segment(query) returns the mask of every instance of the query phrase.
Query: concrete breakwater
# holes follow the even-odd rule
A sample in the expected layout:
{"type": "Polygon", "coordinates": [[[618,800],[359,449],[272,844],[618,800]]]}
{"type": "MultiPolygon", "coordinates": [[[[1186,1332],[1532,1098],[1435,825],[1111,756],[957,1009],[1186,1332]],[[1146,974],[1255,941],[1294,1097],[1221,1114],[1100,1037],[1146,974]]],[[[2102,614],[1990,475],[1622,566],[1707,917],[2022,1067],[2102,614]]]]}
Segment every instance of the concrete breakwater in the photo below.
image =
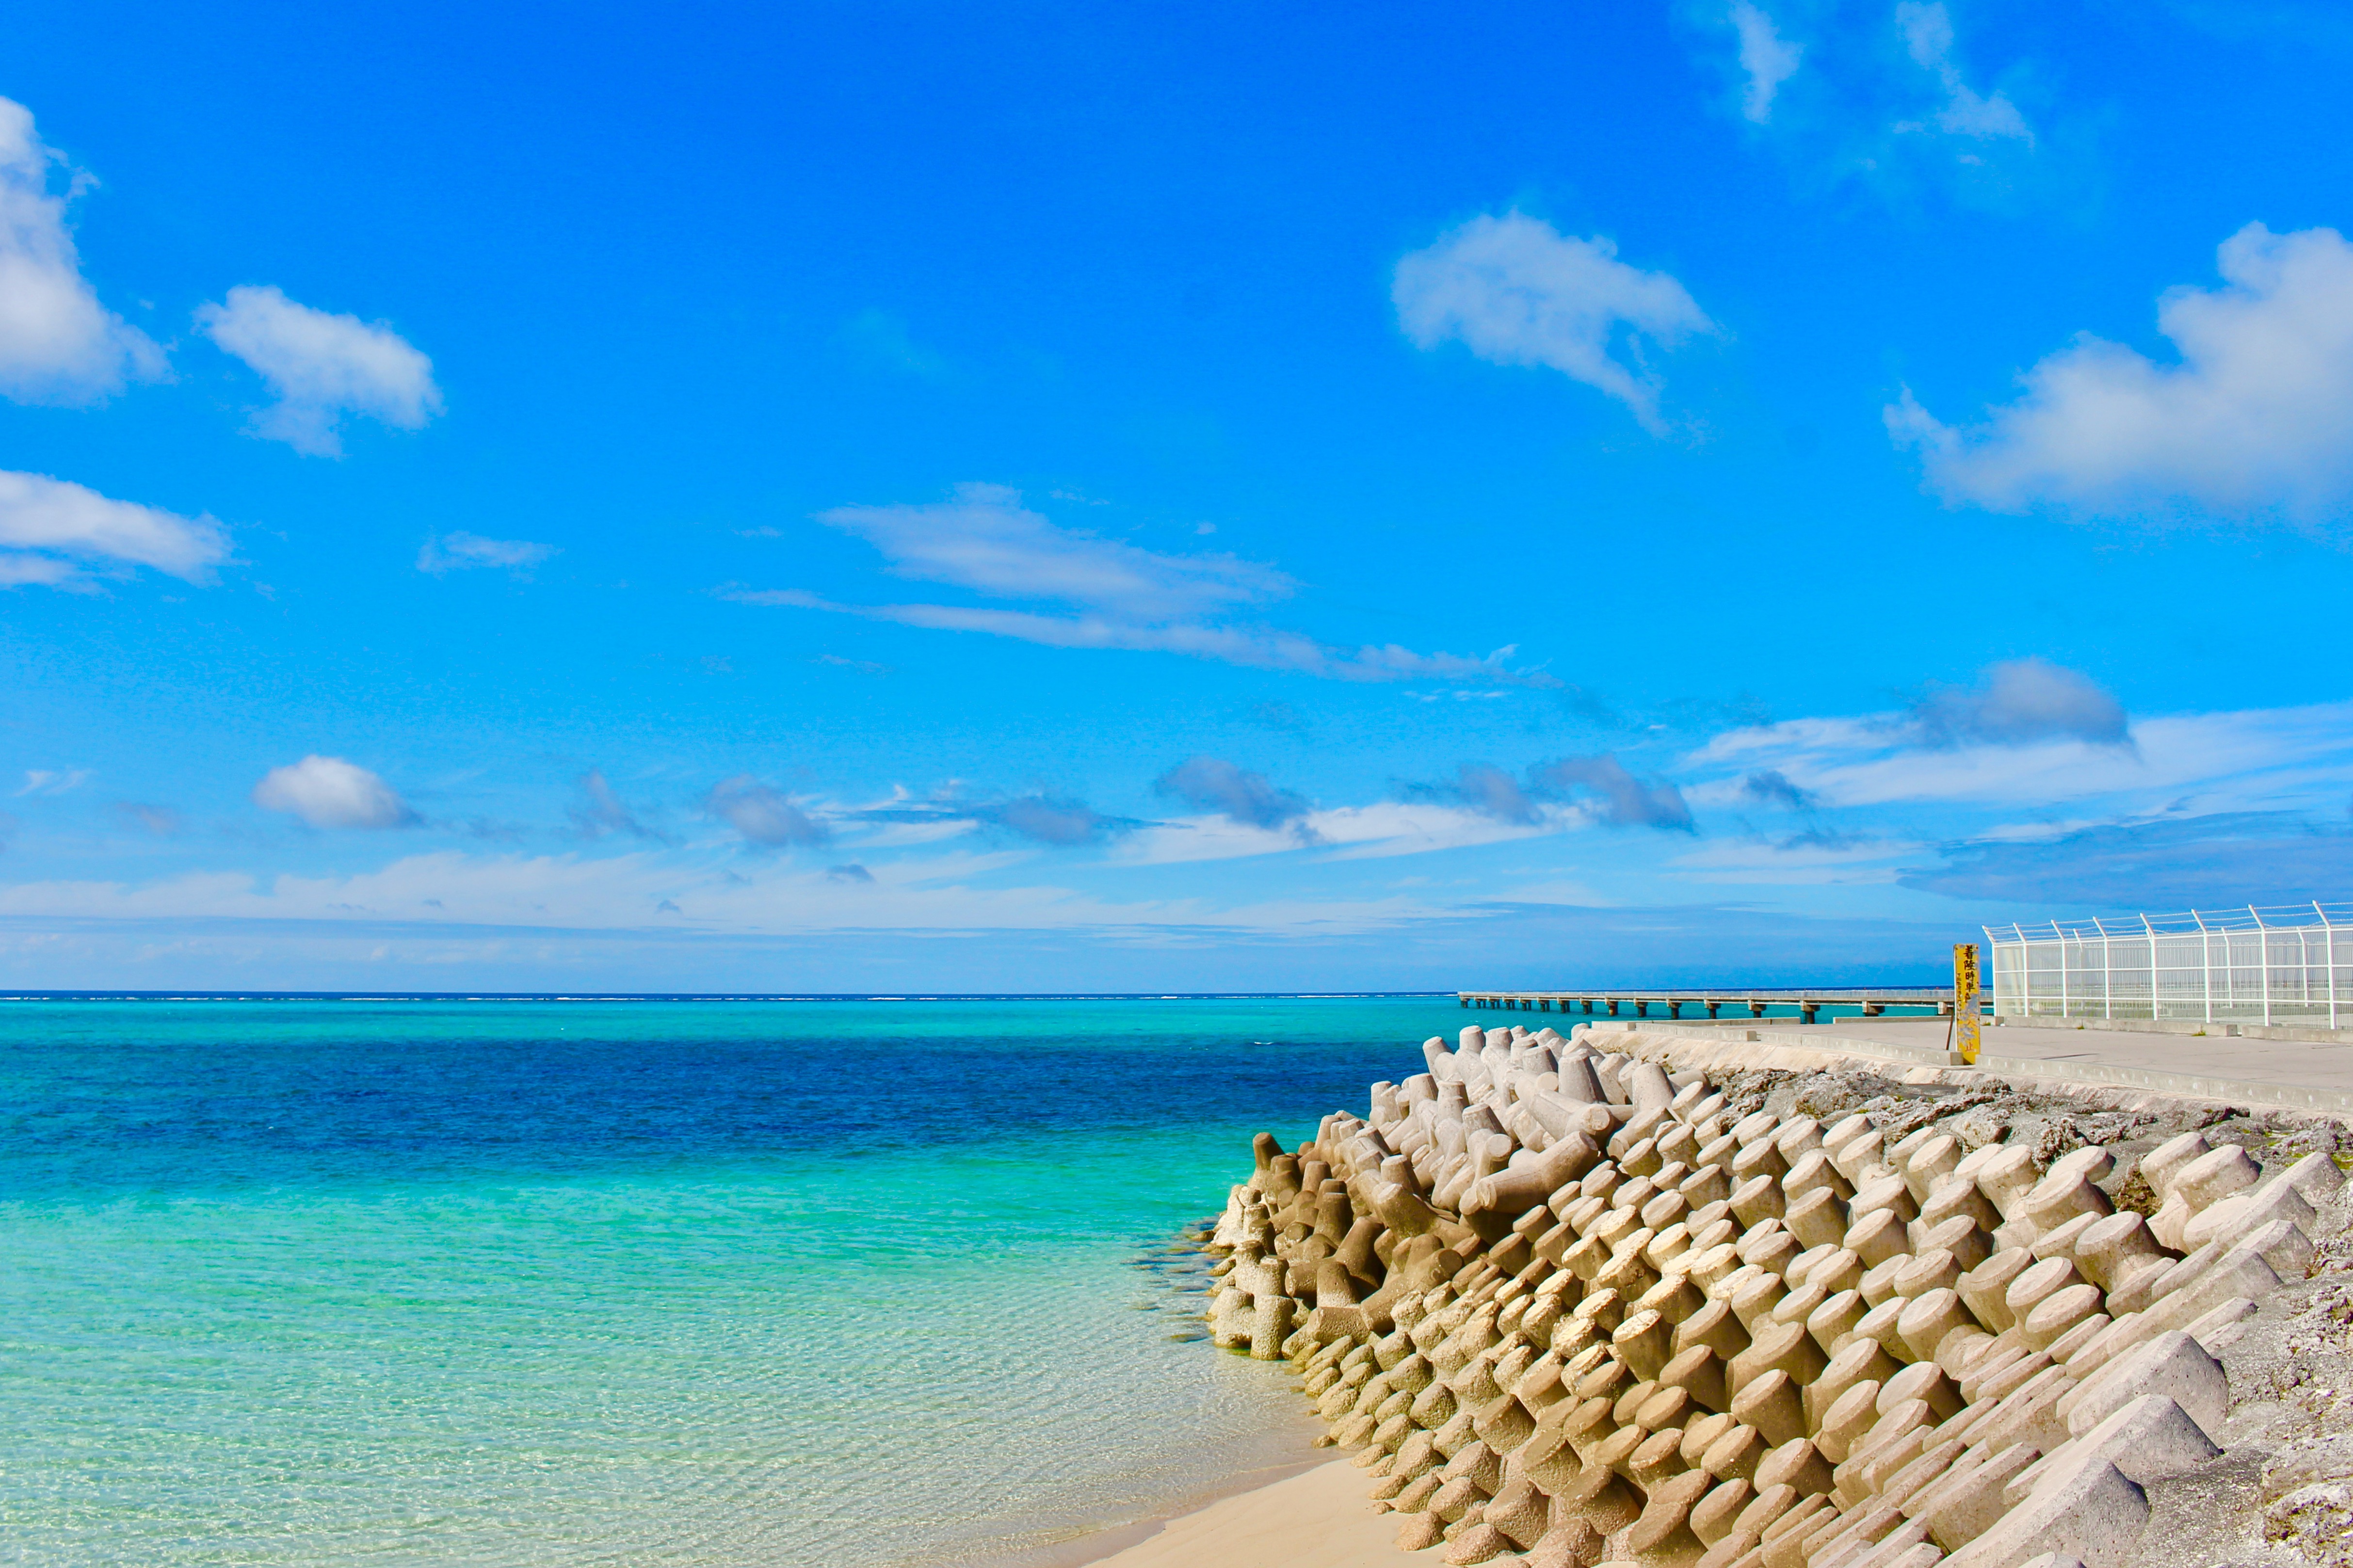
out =
{"type": "Polygon", "coordinates": [[[1209,1323],[1219,1345],[1293,1363],[1337,1447],[1352,1452],[1407,1550],[1440,1548],[1445,1563],[1736,1568],[2049,1568],[2197,1561],[2195,1536],[2256,1535],[2326,1555],[2353,1515],[2353,1456],[2343,1178],[2333,1154],[2353,1139],[2327,1120],[2176,1100],[2062,1096],[1923,1068],[1886,1079],[1865,1064],[1811,1073],[1710,1060],[1707,1042],[1506,1029],[1426,1043],[1427,1073],[1371,1088],[1368,1117],[1335,1112],[1295,1152],[1263,1135],[1208,1246],[1221,1257],[1209,1323]]]}

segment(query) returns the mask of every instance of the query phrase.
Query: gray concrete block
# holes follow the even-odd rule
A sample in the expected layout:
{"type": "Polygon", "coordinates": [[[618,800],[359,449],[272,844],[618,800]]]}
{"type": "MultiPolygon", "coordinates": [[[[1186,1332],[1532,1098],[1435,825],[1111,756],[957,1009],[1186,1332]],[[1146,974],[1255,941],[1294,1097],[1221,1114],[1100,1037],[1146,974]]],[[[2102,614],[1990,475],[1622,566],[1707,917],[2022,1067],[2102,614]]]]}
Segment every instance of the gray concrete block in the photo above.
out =
{"type": "Polygon", "coordinates": [[[1977,1463],[1957,1466],[1954,1476],[1917,1499],[1920,1517],[1936,1541],[1947,1552],[1958,1552],[1997,1524],[2010,1506],[2003,1494],[2010,1482],[2039,1462],[2041,1451],[2029,1445],[2014,1445],[1977,1463]]]}
{"type": "Polygon", "coordinates": [[[2221,1200],[2256,1184],[2261,1180],[2261,1172],[2245,1151],[2235,1144],[2225,1144],[2194,1159],[2176,1171],[2168,1185],[2168,1197],[2180,1196],[2195,1210],[2202,1211],[2221,1200]]]}
{"type": "Polygon", "coordinates": [[[2184,1227],[2183,1238],[2190,1247],[2201,1247],[2209,1240],[2239,1237],[2278,1221],[2288,1221],[2308,1234],[2315,1226],[2317,1211],[2296,1187],[2279,1180],[2254,1190],[2223,1199],[2200,1214],[2184,1227]]]}
{"type": "Polygon", "coordinates": [[[2316,1152],[2298,1160],[2274,1179],[2295,1188],[2309,1203],[2316,1206],[2326,1202],[2342,1187],[2346,1179],[2344,1173],[2327,1153],[2316,1152]]]}
{"type": "Polygon", "coordinates": [[[2186,1330],[2211,1354],[2219,1354],[2225,1345],[2238,1337],[2240,1324],[2257,1311],[2258,1303],[2242,1296],[2230,1300],[2212,1309],[2189,1324],[2186,1330]]]}
{"type": "Polygon", "coordinates": [[[2144,1487],[2196,1468],[2222,1452],[2205,1429],[2175,1400],[2162,1392],[2138,1394],[2047,1458],[2047,1465],[2065,1464],[2069,1450],[2098,1455],[2116,1466],[2127,1478],[2144,1487]]]}
{"type": "Polygon", "coordinates": [[[2074,1558],[2088,1568],[2125,1568],[2150,1512],[2144,1489],[2105,1459],[2087,1456],[2083,1461],[2049,1470],[2025,1502],[1948,1560],[1955,1568],[2013,1568],[2042,1554],[2057,1553],[2074,1558]]]}
{"type": "Polygon", "coordinates": [[[2246,1250],[2263,1258],[2282,1280],[2305,1279],[2316,1251],[2309,1236],[2316,1225],[2308,1227],[2284,1218],[2270,1221],[2244,1235],[2232,1250],[2246,1250]]]}
{"type": "Polygon", "coordinates": [[[2059,1412],[2072,1436],[2081,1436],[2144,1395],[2164,1395],[2179,1405],[2206,1434],[2219,1433],[2228,1408],[2229,1384],[2221,1365],[2185,1331],[2172,1330],[2159,1333],[2060,1399],[2059,1412]]]}

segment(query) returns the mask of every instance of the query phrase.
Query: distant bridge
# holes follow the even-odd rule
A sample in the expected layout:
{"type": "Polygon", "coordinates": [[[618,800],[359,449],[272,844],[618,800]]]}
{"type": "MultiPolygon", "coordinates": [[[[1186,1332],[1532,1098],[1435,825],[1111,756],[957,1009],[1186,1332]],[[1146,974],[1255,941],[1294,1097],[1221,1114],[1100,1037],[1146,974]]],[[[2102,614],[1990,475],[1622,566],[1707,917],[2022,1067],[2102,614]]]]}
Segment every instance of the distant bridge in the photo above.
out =
{"type": "Polygon", "coordinates": [[[1745,1009],[1751,1019],[1764,1018],[1769,1009],[1792,1009],[1802,1023],[1813,1025],[1822,1008],[1851,1009],[1864,1016],[1882,1016],[1893,1009],[1923,1016],[1949,1016],[1953,1009],[1953,988],[1820,987],[1748,990],[1618,990],[1464,991],[1456,993],[1461,1007],[1624,1016],[1621,1008],[1630,1007],[1633,1017],[1651,1017],[1650,1008],[1661,1007],[1666,1019],[1681,1019],[1684,1008],[1704,1008],[1708,1018],[1716,1020],[1725,1007],[1745,1009]]]}

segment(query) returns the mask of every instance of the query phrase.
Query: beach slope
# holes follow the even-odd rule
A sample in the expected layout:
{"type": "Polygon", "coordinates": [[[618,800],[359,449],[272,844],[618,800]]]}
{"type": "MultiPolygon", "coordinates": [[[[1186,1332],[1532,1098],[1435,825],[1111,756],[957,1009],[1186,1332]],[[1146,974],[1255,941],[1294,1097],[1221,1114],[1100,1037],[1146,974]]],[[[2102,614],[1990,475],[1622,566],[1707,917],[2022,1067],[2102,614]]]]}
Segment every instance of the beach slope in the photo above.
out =
{"type": "Polygon", "coordinates": [[[1377,1513],[1366,1497],[1366,1472],[1346,1462],[1336,1460],[1174,1519],[1151,1536],[1097,1562],[1098,1568],[1429,1568],[1430,1558],[1400,1552],[1396,1546],[1397,1517],[1377,1513]]]}

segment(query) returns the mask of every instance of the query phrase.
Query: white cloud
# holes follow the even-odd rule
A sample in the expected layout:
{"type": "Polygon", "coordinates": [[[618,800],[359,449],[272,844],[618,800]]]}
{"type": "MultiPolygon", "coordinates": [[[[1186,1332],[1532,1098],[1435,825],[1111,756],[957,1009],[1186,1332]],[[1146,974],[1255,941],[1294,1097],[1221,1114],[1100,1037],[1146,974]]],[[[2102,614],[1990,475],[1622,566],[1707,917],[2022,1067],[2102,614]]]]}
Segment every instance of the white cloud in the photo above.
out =
{"type": "Polygon", "coordinates": [[[1425,350],[1458,339],[1477,356],[1498,363],[1548,366],[1619,399],[1653,433],[1664,429],[1657,411],[1660,383],[1638,358],[1642,338],[1671,347],[1687,336],[1717,330],[1678,280],[1664,272],[1646,271],[1620,261],[1610,239],[1566,237],[1545,222],[1516,212],[1475,218],[1398,262],[1391,291],[1402,331],[1425,350]]]}
{"type": "Polygon", "coordinates": [[[1739,38],[1739,63],[1749,79],[1741,101],[1744,117],[1761,125],[1769,120],[1772,104],[1779,87],[1799,70],[1804,47],[1782,39],[1771,17],[1748,0],[1736,0],[1727,16],[1739,38]]]}
{"type": "Polygon", "coordinates": [[[1914,706],[1914,716],[1922,739],[1934,745],[1983,741],[1997,744],[2020,744],[2054,738],[2071,738],[2105,745],[2129,745],[2128,718],[2120,701],[2084,673],[2032,657],[1990,665],[1977,690],[1941,688],[1931,690],[1914,706]]]}
{"type": "Polygon", "coordinates": [[[278,402],[256,415],[252,432],[268,439],[282,440],[306,455],[340,456],[340,425],[344,415],[363,415],[398,428],[419,428],[442,409],[429,359],[386,325],[323,311],[292,301],[276,286],[241,286],[229,289],[223,303],[203,305],[195,314],[200,328],[214,342],[262,375],[278,402]]]}
{"type": "Polygon", "coordinates": [[[0,552],[0,588],[28,586],[59,586],[70,588],[86,588],[87,584],[79,569],[71,563],[46,556],[0,552]]]}
{"type": "Polygon", "coordinates": [[[727,590],[721,595],[735,603],[820,610],[931,629],[979,632],[1058,647],[1166,652],[1256,668],[1273,669],[1337,679],[1375,682],[1421,679],[1489,680],[1513,685],[1548,686],[1557,683],[1548,675],[1514,669],[1504,662],[1515,648],[1508,646],[1482,658],[1448,654],[1422,654],[1394,645],[1346,650],[1331,647],[1297,634],[1259,626],[1232,626],[1187,623],[1155,626],[1137,625],[1097,615],[1064,616],[975,607],[926,605],[852,605],[836,603],[803,590],[727,590]]]}
{"type": "Polygon", "coordinates": [[[1290,896],[1225,907],[1188,899],[1113,902],[1050,884],[976,889],[944,861],[914,877],[900,867],[872,866],[871,882],[844,884],[827,867],[754,866],[748,877],[653,851],[608,856],[475,856],[440,851],[402,858],[378,870],[327,878],[203,873],[142,884],[60,880],[0,885],[0,916],[99,919],[234,918],[254,920],[477,924],[561,930],[630,930],[648,926],[659,901],[668,898],[695,930],[765,934],[839,931],[1131,930],[1192,928],[1222,931],[1369,931],[1404,922],[1467,913],[1402,898],[1314,900],[1290,896]]]}
{"type": "Polygon", "coordinates": [[[164,370],[162,353],[150,339],[104,309],[79,269],[79,255],[65,219],[67,198],[49,194],[50,167],[60,160],[38,138],[31,112],[20,103],[0,97],[0,393],[18,402],[83,403],[120,389],[128,375],[157,375],[164,370]]]}
{"type": "Polygon", "coordinates": [[[1295,585],[1283,573],[1227,554],[1183,555],[1157,552],[1058,525],[1019,504],[1019,491],[993,484],[958,485],[951,500],[934,504],[844,507],[819,513],[818,521],[865,540],[888,558],[892,575],[963,586],[997,597],[1060,601],[1140,619],[1195,615],[1289,595],[1295,585]]]}
{"type": "MultiPolygon", "coordinates": [[[[1948,133],[1979,140],[2017,139],[2032,144],[2033,135],[2015,104],[2000,91],[1982,97],[1967,85],[1953,59],[1954,30],[1947,9],[1942,3],[1920,4],[1906,0],[1895,9],[1896,25],[1915,62],[1936,77],[1947,98],[1935,118],[1937,128],[1948,133]]],[[[1898,130],[1921,129],[1905,124],[1898,130]]]]}
{"type": "Polygon", "coordinates": [[[520,576],[560,552],[558,547],[541,542],[491,539],[461,531],[427,539],[417,560],[417,570],[438,576],[454,570],[479,568],[503,568],[520,576]]]}
{"type": "Polygon", "coordinates": [[[265,809],[294,815],[314,828],[384,829],[413,826],[419,818],[378,774],[340,758],[310,754],[298,763],[270,770],[254,788],[251,799],[265,809]]]}
{"type": "Polygon", "coordinates": [[[1166,864],[1220,860],[1290,852],[1312,852],[1335,861],[1390,858],[1553,835],[1587,826],[1588,815],[1577,807],[1542,806],[1525,820],[1507,819],[1483,808],[1413,799],[1315,810],[1278,829],[1261,827],[1217,814],[1146,826],[1122,840],[1108,858],[1115,864],[1166,864]]]}
{"type": "Polygon", "coordinates": [[[1894,862],[1921,852],[1923,844],[1906,840],[1851,840],[1830,835],[1803,834],[1778,842],[1753,839],[1716,841],[1670,861],[1676,869],[1667,873],[1682,879],[1713,883],[1782,885],[1859,885],[1894,882],[1902,868],[1894,862]]]}
{"type": "Polygon", "coordinates": [[[227,538],[218,524],[209,518],[190,519],[143,505],[111,500],[80,485],[37,474],[0,470],[0,586],[36,584],[70,586],[81,582],[89,565],[116,572],[133,566],[147,566],[196,584],[208,581],[212,567],[227,558],[227,538]]]}
{"type": "Polygon", "coordinates": [[[1163,774],[1154,784],[1158,793],[1177,796],[1199,809],[1218,811],[1233,823],[1265,829],[1278,829],[1307,814],[1312,809],[1303,796],[1274,785],[1262,774],[1241,768],[1229,760],[1198,754],[1163,774]]]}
{"type": "Polygon", "coordinates": [[[1258,624],[1233,625],[1208,617],[1291,593],[1293,582],[1277,570],[1225,554],[1187,555],[1155,552],[1057,525],[1019,505],[1019,492],[998,486],[966,484],[946,503],[835,509],[818,519],[874,543],[897,575],[951,584],[994,597],[1056,601],[1079,607],[1074,615],[933,604],[847,605],[802,590],[722,589],[720,596],[742,604],[819,610],[930,629],[977,632],[1059,647],[1168,652],[1248,667],[1364,681],[1428,679],[1545,687],[1559,684],[1553,676],[1509,668],[1510,646],[1483,658],[1416,652],[1392,644],[1338,649],[1301,635],[1258,624]]]}
{"type": "Polygon", "coordinates": [[[75,769],[71,770],[27,770],[25,774],[25,784],[12,795],[16,797],[33,795],[57,795],[69,793],[86,782],[91,775],[89,770],[75,769]]]}
{"type": "Polygon", "coordinates": [[[815,845],[830,838],[827,826],[813,819],[788,797],[759,782],[749,773],[730,778],[714,786],[706,800],[706,811],[731,825],[747,841],[770,847],[815,845]]]}
{"type": "Polygon", "coordinates": [[[2222,289],[2174,288],[2159,299],[2158,326],[2179,352],[2179,365],[2158,365],[2128,347],[2087,336],[2043,359],[2022,376],[2025,395],[1972,430],[1945,426],[1905,395],[1885,416],[1892,435],[1924,450],[1928,480],[1949,499],[2010,511],[2050,501],[2100,514],[2184,501],[2233,515],[2275,509],[2309,518],[2353,496],[2353,245],[2326,227],[2279,235],[2252,223],[2219,247],[2222,289]]]}
{"type": "MultiPolygon", "coordinates": [[[[1681,765],[1694,771],[1769,764],[1830,807],[1860,807],[1907,802],[1961,802],[2010,808],[2117,797],[2143,808],[2217,810],[2308,806],[2340,801],[2353,778],[2353,702],[2137,719],[2132,725],[2130,748],[2062,735],[2024,744],[1969,743],[1942,749],[1917,745],[1918,733],[1907,715],[1803,719],[1715,736],[1681,765]]],[[[1704,801],[1728,798],[1740,786],[1725,779],[1697,794],[1704,801]]]]}
{"type": "Polygon", "coordinates": [[[592,840],[611,833],[646,841],[673,843],[668,836],[645,823],[611,786],[599,770],[592,769],[576,780],[583,799],[567,809],[576,833],[592,840]]]}

